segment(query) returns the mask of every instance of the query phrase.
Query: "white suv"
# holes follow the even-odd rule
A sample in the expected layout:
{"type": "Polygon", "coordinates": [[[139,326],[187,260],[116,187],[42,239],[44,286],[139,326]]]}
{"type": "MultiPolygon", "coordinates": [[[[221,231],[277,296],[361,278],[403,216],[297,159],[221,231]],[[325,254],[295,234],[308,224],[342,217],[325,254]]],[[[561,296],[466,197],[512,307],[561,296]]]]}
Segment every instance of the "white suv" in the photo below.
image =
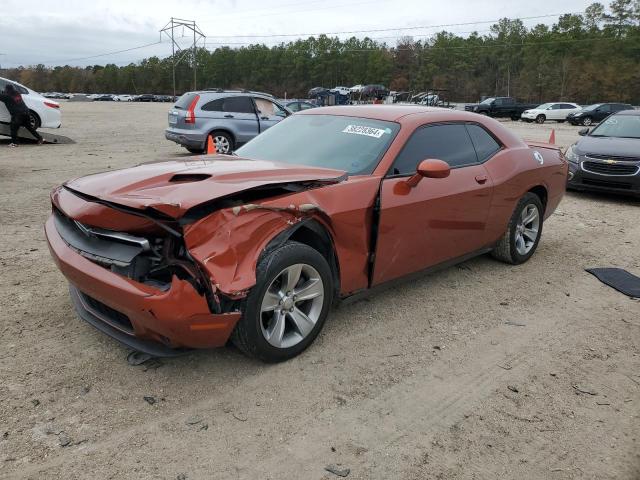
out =
{"type": "Polygon", "coordinates": [[[555,103],[547,103],[540,105],[533,109],[526,110],[522,113],[521,118],[522,120],[530,122],[534,121],[537,123],[542,124],[547,120],[554,120],[560,123],[566,121],[568,115],[580,111],[581,107],[575,103],[561,102],[557,102],[555,103]]]}
{"type": "MultiPolygon", "coordinates": [[[[21,94],[24,102],[29,109],[30,122],[34,128],[59,128],[61,125],[61,117],[60,104],[14,81],[0,77],[0,91],[4,91],[7,84],[12,84],[21,94]]],[[[0,122],[9,123],[11,118],[4,103],[0,102],[0,122]]]]}

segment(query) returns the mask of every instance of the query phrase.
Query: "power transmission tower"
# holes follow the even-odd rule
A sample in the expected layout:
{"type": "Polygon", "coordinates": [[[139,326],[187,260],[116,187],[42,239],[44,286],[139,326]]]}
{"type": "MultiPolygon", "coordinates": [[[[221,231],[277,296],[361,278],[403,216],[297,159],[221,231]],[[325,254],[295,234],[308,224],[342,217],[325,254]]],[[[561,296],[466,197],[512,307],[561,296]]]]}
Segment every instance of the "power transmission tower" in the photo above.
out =
{"type": "Polygon", "coordinates": [[[160,32],[161,39],[163,33],[171,40],[172,48],[172,64],[173,86],[173,96],[176,97],[176,66],[180,64],[185,58],[190,56],[192,61],[193,75],[193,89],[197,90],[197,43],[201,40],[205,40],[206,36],[197,25],[195,21],[175,18],[172,16],[170,20],[160,32]],[[193,36],[193,42],[188,48],[184,48],[177,44],[175,30],[182,27],[182,35],[179,37],[185,37],[184,30],[186,29],[192,32],[193,36]],[[178,58],[175,57],[178,53],[178,58]]]}

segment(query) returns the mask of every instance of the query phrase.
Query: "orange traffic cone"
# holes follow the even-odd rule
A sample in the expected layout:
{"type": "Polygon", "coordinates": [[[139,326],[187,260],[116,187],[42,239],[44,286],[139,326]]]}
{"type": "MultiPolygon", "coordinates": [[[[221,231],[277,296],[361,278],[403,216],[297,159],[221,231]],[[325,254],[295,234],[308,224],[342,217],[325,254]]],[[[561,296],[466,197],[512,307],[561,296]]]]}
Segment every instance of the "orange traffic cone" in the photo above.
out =
{"type": "Polygon", "coordinates": [[[555,143],[555,129],[552,129],[552,131],[550,135],[548,143],[554,145],[555,143]]]}
{"type": "Polygon", "coordinates": [[[207,155],[217,154],[215,143],[213,140],[213,138],[210,134],[208,137],[207,146],[207,152],[206,150],[207,155]]]}

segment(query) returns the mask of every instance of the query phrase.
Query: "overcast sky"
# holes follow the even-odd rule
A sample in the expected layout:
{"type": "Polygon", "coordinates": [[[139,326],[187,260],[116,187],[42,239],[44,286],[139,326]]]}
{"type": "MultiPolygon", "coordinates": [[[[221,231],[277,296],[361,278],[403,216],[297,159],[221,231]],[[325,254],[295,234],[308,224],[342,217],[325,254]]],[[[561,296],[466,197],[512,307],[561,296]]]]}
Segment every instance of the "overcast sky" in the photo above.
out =
{"type": "MultiPolygon", "coordinates": [[[[172,16],[196,21],[201,30],[207,35],[207,48],[213,49],[219,43],[237,46],[247,42],[263,42],[270,45],[296,37],[277,37],[259,38],[254,36],[420,27],[458,23],[479,22],[472,25],[447,26],[446,30],[463,34],[475,30],[485,34],[491,23],[479,23],[505,17],[516,18],[582,11],[593,1],[575,0],[437,0],[342,0],[184,0],[55,0],[1,0],[0,27],[0,65],[10,67],[40,63],[50,66],[59,64],[80,65],[115,63],[121,65],[153,55],[166,56],[171,53],[171,42],[165,37],[160,44],[93,58],[86,57],[147,45],[160,40],[159,30],[164,27],[172,16]]],[[[398,36],[411,34],[418,39],[445,28],[431,27],[407,30],[392,30],[368,33],[369,36],[393,45],[398,36]]],[[[543,23],[552,24],[558,17],[523,20],[527,26],[543,23]]],[[[180,43],[188,46],[189,38],[178,38],[180,43]]],[[[361,38],[365,33],[354,33],[361,38]]]]}

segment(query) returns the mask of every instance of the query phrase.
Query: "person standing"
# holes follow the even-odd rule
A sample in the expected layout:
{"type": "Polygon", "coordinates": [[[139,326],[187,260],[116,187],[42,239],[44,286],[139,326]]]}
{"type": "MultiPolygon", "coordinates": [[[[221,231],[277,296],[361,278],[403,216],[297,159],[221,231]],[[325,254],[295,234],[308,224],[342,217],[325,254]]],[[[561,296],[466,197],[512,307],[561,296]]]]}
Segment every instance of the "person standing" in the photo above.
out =
{"type": "Polygon", "coordinates": [[[11,117],[10,126],[11,142],[8,147],[18,147],[18,131],[21,126],[26,128],[36,139],[39,145],[43,143],[43,139],[38,133],[35,128],[31,125],[29,117],[29,111],[21,96],[20,92],[16,90],[14,86],[10,83],[4,88],[4,93],[0,93],[0,101],[4,103],[11,117]]]}

